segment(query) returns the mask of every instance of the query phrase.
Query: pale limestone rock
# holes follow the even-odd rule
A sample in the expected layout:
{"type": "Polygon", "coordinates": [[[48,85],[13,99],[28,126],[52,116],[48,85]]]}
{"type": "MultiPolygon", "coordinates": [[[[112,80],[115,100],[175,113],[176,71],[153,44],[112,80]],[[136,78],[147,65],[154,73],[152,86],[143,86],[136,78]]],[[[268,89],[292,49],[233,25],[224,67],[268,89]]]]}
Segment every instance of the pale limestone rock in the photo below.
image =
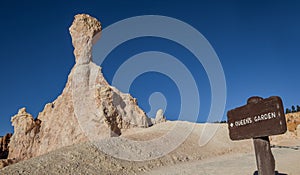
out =
{"type": "Polygon", "coordinates": [[[161,109],[159,109],[156,113],[155,119],[152,119],[152,124],[156,124],[164,122],[166,122],[166,117],[164,115],[164,111],[161,109]]]}
{"type": "Polygon", "coordinates": [[[22,160],[41,155],[53,150],[66,146],[90,140],[97,141],[100,139],[120,135],[126,129],[136,127],[147,127],[151,125],[151,121],[142,110],[138,107],[136,99],[128,94],[124,94],[115,88],[109,85],[103,76],[100,67],[92,62],[92,45],[101,33],[101,23],[89,15],[81,14],[76,16],[70,29],[76,62],[70,73],[65,87],[62,93],[54,102],[47,104],[42,112],[38,116],[36,121],[30,114],[26,113],[25,109],[21,109],[17,115],[12,118],[12,122],[14,127],[15,132],[10,143],[8,158],[22,160]]]}
{"type": "Polygon", "coordinates": [[[85,64],[90,63],[91,59],[91,53],[92,55],[91,48],[92,50],[93,39],[95,40],[99,38],[100,36],[101,30],[101,26],[100,22],[96,19],[86,14],[78,14],[80,15],[76,15],[72,25],[69,29],[70,33],[72,37],[72,43],[75,49],[74,50],[74,54],[76,59],[76,63],[79,64],[85,64]]]}
{"type": "Polygon", "coordinates": [[[39,133],[40,125],[41,123],[39,119],[35,120],[34,119],[31,114],[30,114],[26,112],[26,108],[21,108],[16,115],[12,117],[11,121],[13,126],[14,126],[14,133],[10,140],[9,147],[9,154],[8,158],[15,158],[20,159],[20,160],[29,158],[33,156],[34,154],[36,142],[39,142],[36,138],[37,134],[39,133]]]}
{"type": "Polygon", "coordinates": [[[157,122],[165,122],[166,120],[165,116],[164,118],[164,113],[162,109],[159,109],[156,114],[156,118],[155,118],[157,122]]]}

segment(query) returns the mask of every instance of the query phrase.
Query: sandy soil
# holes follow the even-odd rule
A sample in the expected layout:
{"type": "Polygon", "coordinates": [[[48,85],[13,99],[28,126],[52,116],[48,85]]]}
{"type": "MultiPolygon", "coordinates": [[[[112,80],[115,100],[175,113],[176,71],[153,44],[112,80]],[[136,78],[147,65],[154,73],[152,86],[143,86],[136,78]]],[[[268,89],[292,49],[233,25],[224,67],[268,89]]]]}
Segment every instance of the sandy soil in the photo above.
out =
{"type": "MultiPolygon", "coordinates": [[[[169,166],[154,169],[147,173],[149,175],[155,175],[159,174],[170,175],[183,175],[181,174],[190,175],[198,174],[205,175],[222,175],[226,174],[235,175],[249,175],[253,174],[257,170],[256,165],[256,161],[254,153],[248,153],[250,154],[228,155],[220,156],[205,160],[185,163],[169,166]]],[[[300,150],[295,150],[287,148],[273,148],[272,151],[276,161],[276,170],[279,174],[298,175],[300,174],[300,169],[299,165],[300,157],[300,150]]]]}
{"type": "MultiPolygon", "coordinates": [[[[211,174],[215,175],[222,174],[253,174],[256,169],[256,164],[252,140],[236,141],[234,142],[229,139],[227,125],[225,124],[210,124],[209,127],[219,126],[219,128],[210,141],[204,146],[199,146],[199,138],[206,125],[200,124],[194,124],[187,122],[180,122],[167,122],[145,129],[136,129],[125,131],[123,137],[104,140],[98,146],[104,149],[108,147],[111,152],[106,152],[100,151],[93,143],[84,143],[63,148],[49,153],[45,155],[27,160],[11,165],[0,170],[0,174],[40,174],[38,175],[47,174],[202,174],[211,174]],[[160,149],[171,143],[175,145],[177,141],[185,135],[187,130],[192,131],[180,146],[166,155],[160,149]],[[138,144],[144,143],[140,141],[149,141],[166,136],[170,139],[164,140],[159,140],[153,145],[149,144],[142,149],[136,145],[132,145],[132,142],[127,142],[125,138],[132,140],[139,141],[138,144]],[[113,154],[120,156],[126,156],[133,159],[144,159],[144,161],[132,161],[124,160],[110,156],[106,153],[113,154]],[[155,157],[163,155],[160,159],[155,157]]],[[[300,141],[295,137],[285,136],[273,138],[272,142],[276,145],[272,149],[276,162],[276,170],[280,173],[292,175],[300,174],[300,166],[298,165],[300,160],[300,141]]]]}

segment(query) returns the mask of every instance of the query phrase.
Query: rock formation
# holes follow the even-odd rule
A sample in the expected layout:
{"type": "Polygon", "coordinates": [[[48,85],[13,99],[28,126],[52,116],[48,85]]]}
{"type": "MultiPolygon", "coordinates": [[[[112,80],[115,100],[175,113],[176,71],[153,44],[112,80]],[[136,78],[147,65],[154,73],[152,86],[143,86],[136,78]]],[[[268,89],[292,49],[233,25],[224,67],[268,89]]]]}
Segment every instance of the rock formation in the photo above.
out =
{"type": "Polygon", "coordinates": [[[0,159],[5,159],[9,156],[8,155],[9,150],[8,145],[10,141],[10,139],[12,135],[13,134],[9,133],[7,134],[3,137],[0,137],[0,159]]]}
{"type": "Polygon", "coordinates": [[[296,112],[294,113],[290,113],[286,114],[287,127],[290,132],[294,132],[296,134],[298,124],[299,126],[300,124],[300,112],[296,112]]]}
{"type": "Polygon", "coordinates": [[[161,122],[166,122],[166,117],[164,115],[164,111],[161,109],[159,109],[156,114],[155,119],[151,119],[152,123],[152,124],[163,123],[161,122]]]}
{"type": "Polygon", "coordinates": [[[40,130],[41,121],[38,119],[34,120],[33,116],[30,114],[26,112],[26,108],[21,108],[16,115],[12,117],[11,121],[13,126],[14,126],[14,133],[9,144],[11,148],[9,150],[9,158],[14,158],[18,159],[29,158],[33,156],[34,156],[34,152],[36,148],[37,142],[39,141],[36,137],[40,130]],[[11,155],[19,155],[17,156],[11,157],[13,156],[11,155]]]}
{"type": "Polygon", "coordinates": [[[0,169],[4,167],[14,163],[18,161],[14,159],[7,159],[9,152],[9,146],[8,146],[10,142],[10,137],[11,139],[12,135],[13,134],[9,133],[4,136],[5,137],[0,137],[0,169]]]}
{"type": "Polygon", "coordinates": [[[76,62],[70,73],[65,87],[61,95],[53,102],[46,105],[43,110],[38,116],[36,120],[23,108],[19,110],[18,114],[12,117],[12,124],[14,127],[14,132],[9,145],[9,154],[8,158],[22,160],[41,155],[53,150],[66,146],[90,140],[95,141],[99,141],[99,139],[115,136],[119,136],[126,129],[136,127],[147,127],[151,125],[151,121],[142,110],[138,107],[136,99],[128,94],[124,94],[108,84],[101,72],[101,68],[92,62],[92,45],[101,34],[101,23],[89,15],[81,14],[76,16],[70,29],[76,62]]]}

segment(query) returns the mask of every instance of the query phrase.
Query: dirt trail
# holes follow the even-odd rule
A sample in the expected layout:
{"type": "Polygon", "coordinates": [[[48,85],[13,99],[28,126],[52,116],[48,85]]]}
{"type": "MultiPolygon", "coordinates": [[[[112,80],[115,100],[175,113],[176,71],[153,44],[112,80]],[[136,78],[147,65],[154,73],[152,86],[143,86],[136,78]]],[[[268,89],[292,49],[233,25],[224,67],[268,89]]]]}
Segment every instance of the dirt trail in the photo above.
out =
{"type": "MultiPolygon", "coordinates": [[[[169,166],[158,168],[150,171],[146,175],[156,175],[160,174],[169,175],[193,175],[197,174],[206,175],[222,175],[226,174],[235,175],[249,175],[253,174],[257,170],[255,157],[254,153],[252,154],[226,155],[205,160],[185,163],[169,166]]],[[[300,162],[300,150],[296,150],[287,148],[273,148],[272,151],[274,155],[276,162],[276,171],[283,175],[287,174],[290,175],[299,175],[300,173],[299,160],[300,162]]]]}
{"type": "MultiPolygon", "coordinates": [[[[212,139],[205,146],[199,146],[199,139],[205,125],[203,124],[194,124],[187,122],[180,122],[170,122],[162,123],[146,129],[138,128],[129,130],[121,137],[101,141],[102,147],[110,148],[111,152],[120,155],[132,156],[136,154],[143,158],[148,158],[154,155],[160,155],[156,151],[151,154],[145,154],[145,152],[137,151],[138,147],[130,142],[124,144],[123,139],[128,139],[138,141],[147,141],[160,138],[169,132],[173,132],[168,141],[175,144],[177,137],[181,137],[185,130],[193,129],[183,143],[177,148],[164,156],[150,160],[140,161],[131,161],[119,159],[111,156],[101,151],[94,145],[88,142],[62,148],[41,156],[17,163],[4,168],[0,170],[0,174],[15,174],[33,175],[54,174],[54,175],[63,174],[145,174],[212,174],[216,175],[221,174],[252,174],[256,169],[255,159],[252,140],[247,140],[234,142],[229,139],[227,125],[225,124],[210,124],[205,126],[210,127],[218,125],[219,128],[212,139]],[[179,126],[174,130],[175,125],[179,126]]],[[[276,161],[277,170],[281,173],[294,174],[300,174],[300,167],[298,166],[300,159],[300,150],[287,148],[278,148],[279,144],[273,150],[276,161]]],[[[167,145],[164,142],[154,142],[159,145],[153,146],[157,148],[167,145]]],[[[292,141],[293,146],[300,145],[300,140],[292,141]]],[[[145,148],[154,150],[152,145],[145,148]]]]}

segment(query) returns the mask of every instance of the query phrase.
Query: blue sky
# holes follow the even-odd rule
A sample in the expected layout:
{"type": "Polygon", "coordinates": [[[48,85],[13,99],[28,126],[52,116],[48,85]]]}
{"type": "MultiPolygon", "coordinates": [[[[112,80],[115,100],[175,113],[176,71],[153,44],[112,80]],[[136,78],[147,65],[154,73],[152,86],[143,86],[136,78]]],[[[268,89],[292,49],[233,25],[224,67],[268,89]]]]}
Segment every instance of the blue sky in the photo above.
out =
{"type": "MultiPolygon", "coordinates": [[[[86,1],[80,0],[61,2],[63,1],[10,1],[2,2],[0,9],[1,20],[0,37],[1,64],[0,75],[0,135],[13,131],[10,121],[10,117],[17,113],[19,108],[24,107],[36,117],[46,104],[54,100],[61,93],[70,70],[74,64],[73,49],[68,29],[72,22],[74,15],[80,13],[88,13],[101,21],[103,28],[125,18],[141,15],[163,15],[179,19],[194,27],[205,36],[217,53],[224,69],[227,86],[227,99],[224,120],[226,116],[226,111],[245,104],[248,97],[255,95],[266,97],[274,95],[280,96],[283,100],[285,107],[300,104],[298,93],[300,82],[297,78],[299,74],[300,56],[299,48],[300,44],[300,3],[296,1],[260,1],[256,0],[230,1],[178,1],[174,0],[156,1],[86,1]]],[[[186,65],[194,76],[198,86],[201,100],[201,106],[198,122],[204,121],[210,108],[210,85],[206,74],[202,66],[190,52],[176,43],[164,39],[150,37],[131,40],[117,47],[102,64],[105,78],[111,83],[114,74],[120,64],[129,57],[141,52],[155,50],[168,53],[176,57],[186,65]]],[[[150,109],[148,102],[149,96],[154,92],[162,92],[165,96],[168,103],[166,110],[166,116],[170,119],[175,119],[179,112],[180,100],[177,87],[171,79],[164,75],[157,73],[149,72],[137,78],[131,86],[130,93],[138,99],[140,105],[147,113],[150,109]]]]}

